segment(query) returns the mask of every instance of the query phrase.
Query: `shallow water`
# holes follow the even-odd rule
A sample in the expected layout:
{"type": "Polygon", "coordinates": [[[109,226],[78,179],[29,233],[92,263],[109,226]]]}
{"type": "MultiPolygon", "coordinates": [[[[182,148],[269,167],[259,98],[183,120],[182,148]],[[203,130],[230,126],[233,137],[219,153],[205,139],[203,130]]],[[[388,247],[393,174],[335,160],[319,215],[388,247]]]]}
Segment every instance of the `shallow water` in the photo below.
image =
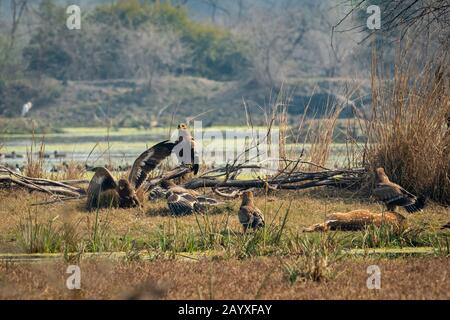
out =
{"type": "MultiPolygon", "coordinates": [[[[33,154],[33,160],[37,160],[42,140],[45,147],[44,152],[48,157],[45,162],[47,168],[70,161],[79,162],[94,166],[100,166],[109,163],[115,166],[131,165],[137,156],[153,145],[169,138],[169,129],[160,128],[151,130],[125,129],[110,131],[100,128],[67,128],[63,133],[49,134],[44,137],[27,135],[0,135],[1,155],[0,162],[12,165],[18,164],[23,165],[27,160],[27,155],[33,154]],[[13,152],[22,157],[13,159],[4,156],[9,154],[13,152]],[[65,156],[59,157],[54,156],[55,151],[65,156]]],[[[203,161],[220,165],[224,164],[245,151],[249,145],[254,145],[255,141],[248,137],[249,132],[248,128],[228,128],[225,134],[225,128],[209,128],[204,131],[203,140],[203,161]]],[[[346,159],[346,144],[333,144],[330,150],[331,154],[327,166],[341,166],[346,159]]],[[[303,149],[307,158],[311,144],[288,144],[286,148],[289,154],[298,156],[303,149]]],[[[262,146],[258,146],[258,151],[264,155],[269,152],[262,146]]],[[[277,154],[278,145],[271,146],[271,155],[277,154]]],[[[256,153],[256,148],[253,148],[248,157],[252,158],[256,153]]],[[[265,135],[260,133],[260,139],[265,135]]]]}

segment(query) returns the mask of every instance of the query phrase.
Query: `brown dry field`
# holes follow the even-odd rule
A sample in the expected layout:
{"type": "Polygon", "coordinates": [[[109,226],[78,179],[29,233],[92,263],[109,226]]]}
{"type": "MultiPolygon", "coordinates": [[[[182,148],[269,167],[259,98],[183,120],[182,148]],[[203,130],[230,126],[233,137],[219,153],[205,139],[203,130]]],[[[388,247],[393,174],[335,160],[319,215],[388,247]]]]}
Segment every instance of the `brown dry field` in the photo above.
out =
{"type": "Polygon", "coordinates": [[[190,262],[169,260],[163,261],[128,263],[112,263],[108,261],[85,261],[80,264],[81,272],[81,290],[72,291],[65,288],[66,271],[67,265],[62,263],[21,265],[0,265],[0,299],[7,299],[450,299],[450,261],[446,258],[370,259],[359,259],[342,262],[336,266],[338,274],[335,279],[320,282],[298,281],[291,285],[286,279],[279,260],[263,258],[258,259],[190,262]],[[381,268],[381,290],[369,290],[366,285],[367,275],[366,268],[374,263],[381,268]]]}
{"type": "MultiPolygon", "coordinates": [[[[339,260],[334,266],[334,277],[317,282],[301,278],[292,284],[288,280],[283,262],[292,261],[296,257],[295,253],[281,256],[256,256],[244,259],[220,256],[197,261],[164,257],[156,258],[150,261],[118,261],[84,258],[79,263],[82,274],[82,290],[71,291],[65,288],[67,262],[16,263],[0,261],[0,299],[123,299],[132,298],[155,299],[378,299],[450,299],[450,259],[444,256],[377,258],[350,257],[339,260]],[[382,273],[382,290],[368,290],[366,286],[367,267],[373,264],[380,266],[382,273]]],[[[73,223],[81,234],[90,228],[94,214],[85,213],[83,200],[42,206],[31,206],[31,204],[45,200],[44,196],[20,191],[11,193],[2,191],[0,195],[0,253],[25,253],[24,248],[19,245],[17,239],[17,223],[29,214],[41,221],[55,220],[55,224],[73,223]]],[[[357,209],[368,209],[379,211],[383,208],[369,199],[364,200],[343,196],[337,191],[314,193],[287,193],[256,197],[257,204],[265,213],[266,221],[278,221],[282,218],[276,211],[284,212],[290,207],[286,228],[287,232],[299,234],[304,227],[323,221],[327,213],[357,209]]],[[[102,210],[99,219],[107,221],[112,233],[118,237],[127,237],[144,241],[154,239],[157,230],[191,230],[198,235],[198,225],[205,222],[193,216],[177,218],[167,216],[164,199],[144,205],[146,210],[102,210]]],[[[431,203],[423,213],[408,216],[408,225],[426,228],[429,232],[442,234],[438,227],[450,220],[450,209],[431,203]]],[[[208,217],[210,225],[225,226],[238,237],[242,236],[236,214],[239,206],[239,200],[233,200],[221,211],[208,217]]]]}

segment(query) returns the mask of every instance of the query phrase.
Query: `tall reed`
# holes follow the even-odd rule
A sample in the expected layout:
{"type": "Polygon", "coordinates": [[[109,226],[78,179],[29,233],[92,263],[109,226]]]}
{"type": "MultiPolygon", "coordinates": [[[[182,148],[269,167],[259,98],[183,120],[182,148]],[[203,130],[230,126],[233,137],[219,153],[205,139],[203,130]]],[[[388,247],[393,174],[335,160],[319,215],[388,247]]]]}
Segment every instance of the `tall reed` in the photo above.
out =
{"type": "Polygon", "coordinates": [[[450,204],[450,133],[448,125],[450,91],[448,58],[445,53],[442,57],[424,58],[405,50],[399,54],[392,78],[384,74],[374,54],[372,70],[372,115],[367,124],[367,130],[368,142],[366,146],[368,168],[384,167],[390,178],[412,192],[427,196],[444,204],[450,204]],[[420,61],[434,61],[425,64],[420,61]]]}
{"type": "Polygon", "coordinates": [[[45,177],[45,139],[44,135],[38,143],[34,130],[32,134],[32,139],[30,149],[27,148],[26,156],[27,162],[25,166],[24,174],[29,177],[37,178],[41,178],[45,177]]]}

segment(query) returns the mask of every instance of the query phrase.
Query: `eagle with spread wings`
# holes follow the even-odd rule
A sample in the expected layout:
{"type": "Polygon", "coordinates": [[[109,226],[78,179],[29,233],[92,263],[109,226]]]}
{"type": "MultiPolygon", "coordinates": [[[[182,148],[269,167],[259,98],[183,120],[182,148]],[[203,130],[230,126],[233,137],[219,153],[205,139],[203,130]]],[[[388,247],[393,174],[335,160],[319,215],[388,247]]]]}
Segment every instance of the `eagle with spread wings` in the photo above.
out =
{"type": "Polygon", "coordinates": [[[89,211],[99,208],[111,207],[120,208],[127,208],[142,207],[142,202],[138,196],[141,187],[148,177],[149,173],[153,170],[165,159],[170,156],[176,144],[168,141],[164,141],[155,145],[140,155],[134,162],[129,175],[127,179],[120,179],[117,183],[110,171],[103,167],[99,167],[92,169],[95,173],[90,182],[87,192],[87,202],[86,206],[89,211]]]}

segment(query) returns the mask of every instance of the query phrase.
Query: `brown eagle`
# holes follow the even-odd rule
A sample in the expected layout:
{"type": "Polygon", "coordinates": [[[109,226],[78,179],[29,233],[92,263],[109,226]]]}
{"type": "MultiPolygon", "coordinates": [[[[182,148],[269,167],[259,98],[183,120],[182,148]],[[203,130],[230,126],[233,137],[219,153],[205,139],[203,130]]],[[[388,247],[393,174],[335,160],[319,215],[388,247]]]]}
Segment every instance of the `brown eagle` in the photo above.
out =
{"type": "Polygon", "coordinates": [[[204,196],[193,190],[187,189],[181,186],[176,185],[172,180],[163,180],[160,184],[162,188],[167,191],[166,195],[167,203],[169,209],[172,215],[179,216],[189,215],[195,213],[204,213],[208,206],[212,206],[217,205],[221,203],[214,199],[204,196]]]}
{"type": "Polygon", "coordinates": [[[188,173],[182,177],[181,176],[180,183],[191,179],[195,175],[199,172],[200,167],[199,162],[200,160],[197,152],[196,143],[190,132],[189,128],[187,124],[182,123],[177,126],[178,132],[178,138],[175,143],[176,145],[174,152],[176,154],[178,161],[181,165],[187,165],[191,167],[193,173],[188,173]]]}
{"type": "Polygon", "coordinates": [[[412,213],[420,211],[425,207],[425,203],[426,201],[424,197],[417,197],[406,190],[397,184],[390,181],[388,177],[385,173],[384,168],[376,169],[377,178],[377,182],[373,192],[374,197],[379,201],[384,203],[386,206],[388,211],[395,211],[396,207],[399,206],[404,207],[407,212],[412,213]]]}
{"type": "Polygon", "coordinates": [[[86,208],[90,211],[100,208],[110,207],[129,208],[141,206],[141,201],[138,199],[139,189],[146,180],[149,173],[153,170],[165,159],[170,155],[175,144],[168,141],[164,141],[152,147],[140,155],[135,161],[131,169],[128,179],[120,179],[117,183],[109,170],[103,167],[99,167],[92,169],[95,173],[90,182],[87,192],[87,201],[86,208]]]}
{"type": "Polygon", "coordinates": [[[247,191],[242,194],[242,202],[238,214],[239,221],[242,225],[245,233],[249,227],[255,230],[264,226],[265,225],[263,213],[254,204],[254,197],[252,191],[247,191]]]}

